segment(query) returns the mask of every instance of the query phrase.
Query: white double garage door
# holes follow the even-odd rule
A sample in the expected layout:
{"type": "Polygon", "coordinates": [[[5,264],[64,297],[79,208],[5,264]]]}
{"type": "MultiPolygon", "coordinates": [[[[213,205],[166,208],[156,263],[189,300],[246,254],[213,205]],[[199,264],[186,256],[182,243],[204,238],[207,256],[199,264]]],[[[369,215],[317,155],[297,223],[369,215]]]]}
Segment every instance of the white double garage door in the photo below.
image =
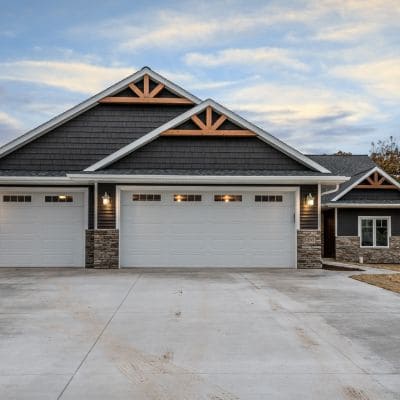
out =
{"type": "Polygon", "coordinates": [[[280,191],[260,192],[230,189],[203,191],[194,189],[186,192],[184,188],[167,191],[149,191],[144,188],[140,190],[121,190],[119,195],[121,204],[119,214],[120,244],[120,267],[259,267],[292,268],[296,266],[296,250],[295,191],[280,191]]]}
{"type": "MultiPolygon", "coordinates": [[[[292,268],[296,266],[295,192],[289,191],[211,190],[142,190],[118,190],[117,221],[120,232],[120,267],[259,267],[292,268]]],[[[87,226],[87,192],[83,191],[0,190],[0,267],[82,267],[85,263],[85,230],[87,226]]]]}

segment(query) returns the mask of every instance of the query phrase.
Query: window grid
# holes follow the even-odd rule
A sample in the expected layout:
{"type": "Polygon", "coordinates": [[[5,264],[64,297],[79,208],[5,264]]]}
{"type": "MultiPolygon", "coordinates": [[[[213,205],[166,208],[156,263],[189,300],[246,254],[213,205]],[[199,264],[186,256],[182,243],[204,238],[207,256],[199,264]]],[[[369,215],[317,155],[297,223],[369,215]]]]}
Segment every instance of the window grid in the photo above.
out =
{"type": "Polygon", "coordinates": [[[48,203],[72,203],[73,201],[73,196],[69,195],[47,195],[49,196],[45,196],[45,202],[48,203]]]}
{"type": "Polygon", "coordinates": [[[282,202],[283,200],[283,196],[281,195],[255,195],[255,202],[282,202]]]}
{"type": "Polygon", "coordinates": [[[133,194],[132,197],[132,201],[161,201],[161,195],[159,194],[133,194]]]}
{"type": "Polygon", "coordinates": [[[202,200],[202,196],[199,194],[174,194],[174,202],[201,202],[202,200]]]}
{"type": "Polygon", "coordinates": [[[32,199],[30,195],[4,195],[3,198],[3,202],[11,202],[16,203],[14,202],[21,203],[29,203],[33,200],[32,199]]]}

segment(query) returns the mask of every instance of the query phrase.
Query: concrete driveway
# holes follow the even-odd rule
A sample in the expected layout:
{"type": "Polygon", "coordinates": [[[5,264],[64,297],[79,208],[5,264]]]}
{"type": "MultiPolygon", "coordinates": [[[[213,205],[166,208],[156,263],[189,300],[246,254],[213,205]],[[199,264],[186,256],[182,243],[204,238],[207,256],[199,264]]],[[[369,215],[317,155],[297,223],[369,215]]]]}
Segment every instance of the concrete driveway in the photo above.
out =
{"type": "Polygon", "coordinates": [[[368,400],[400,399],[400,296],[395,294],[348,278],[348,272],[279,270],[264,272],[234,272],[230,271],[188,272],[169,271],[157,272],[83,270],[21,270],[1,269],[0,277],[0,399],[9,399],[108,399],[206,400],[261,399],[324,399],[368,400]]]}

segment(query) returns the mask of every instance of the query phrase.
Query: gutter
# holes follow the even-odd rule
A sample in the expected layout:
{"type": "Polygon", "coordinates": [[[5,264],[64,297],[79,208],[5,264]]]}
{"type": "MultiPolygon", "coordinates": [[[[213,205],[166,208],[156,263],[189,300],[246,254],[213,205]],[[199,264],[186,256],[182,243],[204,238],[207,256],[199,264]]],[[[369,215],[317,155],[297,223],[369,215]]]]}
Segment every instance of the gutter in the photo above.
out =
{"type": "Polygon", "coordinates": [[[400,208],[400,203],[396,204],[380,203],[341,203],[329,202],[331,203],[326,203],[321,205],[323,206],[331,208],[384,208],[400,208]]]}

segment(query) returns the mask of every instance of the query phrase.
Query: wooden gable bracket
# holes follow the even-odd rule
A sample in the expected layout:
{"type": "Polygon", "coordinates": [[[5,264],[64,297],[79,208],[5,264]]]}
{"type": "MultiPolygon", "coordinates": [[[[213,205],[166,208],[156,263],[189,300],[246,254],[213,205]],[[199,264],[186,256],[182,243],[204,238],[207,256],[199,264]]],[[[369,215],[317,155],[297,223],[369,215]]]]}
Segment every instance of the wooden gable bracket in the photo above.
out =
{"type": "Polygon", "coordinates": [[[218,119],[213,123],[212,120],[212,107],[208,106],[206,109],[206,120],[205,124],[196,114],[191,117],[191,121],[200,129],[170,129],[162,133],[161,132],[161,136],[213,136],[218,137],[222,136],[227,137],[253,137],[257,135],[253,132],[246,129],[242,129],[238,130],[232,129],[227,130],[218,128],[228,119],[225,115],[220,115],[218,119]]]}
{"type": "Polygon", "coordinates": [[[101,103],[126,104],[193,104],[191,100],[181,97],[156,97],[166,86],[162,83],[158,83],[150,92],[150,78],[148,74],[143,75],[143,91],[134,83],[130,83],[128,86],[130,90],[135,93],[138,97],[109,96],[104,98],[99,101],[101,103]]]}
{"type": "Polygon", "coordinates": [[[380,176],[379,172],[374,172],[372,176],[374,178],[371,178],[371,176],[367,177],[368,184],[360,184],[355,187],[357,189],[398,189],[395,185],[391,184],[386,184],[384,183],[386,179],[387,178],[380,176]]]}

